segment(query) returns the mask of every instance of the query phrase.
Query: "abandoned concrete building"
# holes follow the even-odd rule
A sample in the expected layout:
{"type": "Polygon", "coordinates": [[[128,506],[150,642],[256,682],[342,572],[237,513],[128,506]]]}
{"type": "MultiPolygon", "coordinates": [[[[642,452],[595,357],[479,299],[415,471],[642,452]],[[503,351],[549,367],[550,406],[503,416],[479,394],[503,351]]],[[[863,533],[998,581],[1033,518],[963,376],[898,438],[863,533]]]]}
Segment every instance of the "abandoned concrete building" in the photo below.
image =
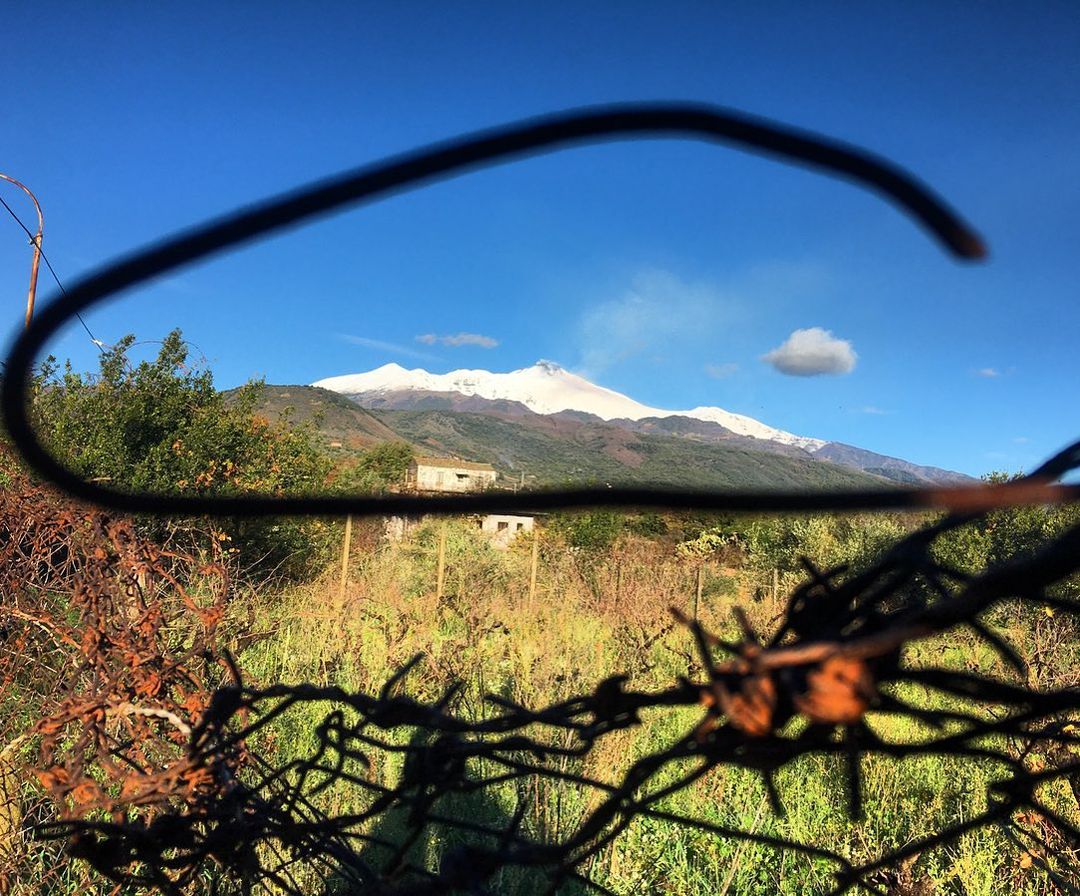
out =
{"type": "Polygon", "coordinates": [[[406,488],[422,492],[472,492],[494,487],[497,476],[495,469],[489,464],[474,462],[451,458],[417,457],[410,463],[406,476],[406,488]]]}

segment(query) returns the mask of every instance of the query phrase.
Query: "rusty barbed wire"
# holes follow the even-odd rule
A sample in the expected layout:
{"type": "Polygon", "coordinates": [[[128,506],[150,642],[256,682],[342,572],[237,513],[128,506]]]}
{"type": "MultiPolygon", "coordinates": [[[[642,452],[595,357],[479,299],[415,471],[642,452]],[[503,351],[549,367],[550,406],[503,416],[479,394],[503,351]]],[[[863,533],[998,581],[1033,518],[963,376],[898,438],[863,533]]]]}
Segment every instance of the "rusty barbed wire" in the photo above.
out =
{"type": "MultiPolygon", "coordinates": [[[[1080,525],[1040,549],[972,577],[934,558],[935,541],[974,517],[953,515],[903,538],[873,567],[853,575],[804,563],[808,579],[791,596],[773,634],[762,638],[738,611],[739,640],[727,642],[676,610],[673,614],[695,644],[703,674],[654,691],[628,689],[626,676],[610,676],[589,692],[536,710],[489,694],[490,714],[478,719],[456,712],[456,685],[434,702],[422,702],[400,692],[421,659],[408,663],[375,695],[310,684],[250,685],[227,654],[213,655],[212,634],[222,611],[220,579],[209,602],[195,600],[126,525],[92,513],[80,519],[109,550],[95,547],[73,574],[84,634],[53,625],[49,634],[83,664],[69,680],[99,682],[86,692],[68,686],[55,708],[32,729],[41,742],[36,780],[51,794],[58,815],[35,828],[36,836],[66,842],[70,853],[112,881],[180,895],[211,871],[242,889],[307,894],[315,879],[335,892],[390,894],[480,893],[508,868],[529,871],[548,893],[568,887],[610,892],[586,873],[588,862],[641,818],[795,852],[833,867],[834,894],[855,888],[884,894],[891,868],[988,825],[1004,830],[1059,893],[1075,893],[1080,875],[1080,810],[1062,814],[1043,795],[1058,786],[1080,799],[1080,676],[1062,687],[1039,690],[1026,681],[1024,660],[982,620],[1004,602],[1028,602],[1054,611],[1059,625],[1080,623],[1080,603],[1054,588],[1080,571],[1080,525]],[[865,757],[946,756],[992,764],[998,772],[982,811],[860,865],[837,849],[723,825],[667,807],[671,798],[719,767],[741,768],[762,776],[773,813],[785,813],[776,774],[808,755],[846,767],[849,814],[857,819],[862,812],[861,763],[865,757]],[[556,838],[535,829],[522,801],[497,824],[455,810],[455,801],[526,793],[541,783],[591,794],[590,809],[572,829],[556,838]],[[607,737],[696,706],[701,712],[667,747],[640,757],[614,780],[586,772],[580,765],[607,737]],[[961,626],[973,627],[1002,662],[994,675],[907,662],[909,646],[961,626]],[[307,755],[277,764],[257,746],[279,720],[304,707],[326,707],[307,755]],[[161,618],[138,581],[152,571],[205,634],[175,655],[160,646],[161,618]],[[926,733],[917,741],[889,739],[874,721],[883,716],[907,718],[926,733]],[[962,701],[963,709],[916,706],[902,694],[912,686],[962,701]],[[227,666],[229,683],[209,693],[205,678],[189,672],[194,661],[227,666]],[[380,784],[369,770],[391,756],[401,762],[396,785],[380,784]],[[449,846],[434,865],[416,850],[435,830],[449,846]],[[348,790],[347,810],[330,812],[320,797],[337,787],[348,790]],[[118,588],[139,612],[136,620],[117,601],[118,588]],[[394,818],[396,837],[382,830],[394,818]]],[[[33,556],[69,542],[71,529],[54,523],[33,556]]]]}

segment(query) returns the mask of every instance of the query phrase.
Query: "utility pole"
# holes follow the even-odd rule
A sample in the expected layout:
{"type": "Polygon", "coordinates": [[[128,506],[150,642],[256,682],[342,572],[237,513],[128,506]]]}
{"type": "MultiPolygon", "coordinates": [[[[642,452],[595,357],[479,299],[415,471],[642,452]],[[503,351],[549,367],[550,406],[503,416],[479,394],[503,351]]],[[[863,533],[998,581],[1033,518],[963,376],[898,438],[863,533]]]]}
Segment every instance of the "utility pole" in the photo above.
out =
{"type": "Polygon", "coordinates": [[[0,179],[8,182],[19,188],[29,196],[34,205],[38,221],[37,234],[31,237],[31,243],[34,247],[24,327],[29,328],[34,308],[43,234],[43,215],[40,205],[32,192],[23,184],[14,178],[0,172],[0,179]]]}

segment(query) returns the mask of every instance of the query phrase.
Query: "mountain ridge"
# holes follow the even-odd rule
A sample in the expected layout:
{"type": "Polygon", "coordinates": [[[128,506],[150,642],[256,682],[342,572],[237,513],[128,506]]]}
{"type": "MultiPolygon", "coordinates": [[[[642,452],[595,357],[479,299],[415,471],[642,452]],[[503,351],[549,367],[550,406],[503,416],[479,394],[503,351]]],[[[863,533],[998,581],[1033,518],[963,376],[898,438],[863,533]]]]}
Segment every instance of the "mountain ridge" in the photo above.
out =
{"type": "Polygon", "coordinates": [[[435,375],[418,368],[410,370],[392,362],[369,372],[324,378],[312,386],[341,394],[370,411],[447,412],[481,414],[538,427],[536,418],[572,420],[615,427],[640,435],[663,436],[830,464],[872,475],[876,479],[905,484],[958,484],[972,481],[970,476],[931,466],[923,465],[838,442],[802,436],[772,427],[755,419],[713,407],[699,407],[684,412],[654,408],[570,372],[552,362],[541,361],[531,367],[501,374],[479,369],[463,369],[435,375]]]}

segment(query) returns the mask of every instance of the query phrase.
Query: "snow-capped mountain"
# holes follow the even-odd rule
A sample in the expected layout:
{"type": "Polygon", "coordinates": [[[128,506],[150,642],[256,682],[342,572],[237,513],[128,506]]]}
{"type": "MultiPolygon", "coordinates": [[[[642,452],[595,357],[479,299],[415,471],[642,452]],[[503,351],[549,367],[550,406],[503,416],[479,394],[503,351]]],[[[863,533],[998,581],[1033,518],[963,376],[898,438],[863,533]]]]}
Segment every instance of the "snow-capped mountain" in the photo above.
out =
{"type": "Polygon", "coordinates": [[[550,415],[565,411],[578,411],[594,415],[606,421],[623,419],[636,421],[648,418],[687,417],[717,424],[738,435],[796,447],[812,453],[829,444],[823,440],[796,435],[767,425],[750,417],[733,413],[717,407],[700,407],[689,410],[668,410],[650,407],[616,391],[596,385],[552,362],[542,361],[530,367],[506,373],[494,373],[484,370],[458,370],[443,374],[433,374],[421,369],[408,370],[393,362],[368,372],[325,378],[312,385],[350,396],[413,391],[446,393],[451,392],[493,400],[517,401],[538,414],[550,415]]]}

